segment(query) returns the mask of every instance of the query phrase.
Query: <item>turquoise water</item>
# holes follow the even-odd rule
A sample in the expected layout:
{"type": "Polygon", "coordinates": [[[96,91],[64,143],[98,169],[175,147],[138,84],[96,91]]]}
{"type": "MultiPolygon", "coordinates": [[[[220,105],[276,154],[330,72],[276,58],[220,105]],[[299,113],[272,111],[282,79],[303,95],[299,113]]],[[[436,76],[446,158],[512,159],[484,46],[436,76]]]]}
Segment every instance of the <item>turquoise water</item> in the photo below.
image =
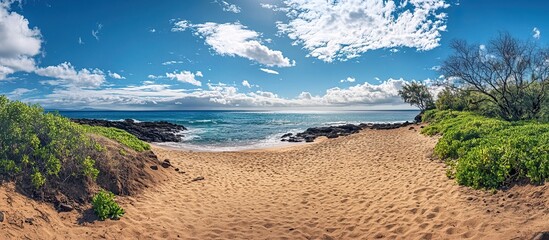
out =
{"type": "Polygon", "coordinates": [[[327,112],[254,112],[232,111],[60,111],[61,115],[72,118],[87,118],[111,120],[134,119],[138,121],[166,121],[182,125],[189,129],[186,133],[182,143],[165,143],[164,145],[191,150],[206,151],[227,151],[263,148],[289,144],[280,141],[280,136],[289,132],[300,132],[310,127],[337,125],[350,123],[354,124],[374,122],[397,122],[412,121],[419,111],[349,111],[327,112]]]}

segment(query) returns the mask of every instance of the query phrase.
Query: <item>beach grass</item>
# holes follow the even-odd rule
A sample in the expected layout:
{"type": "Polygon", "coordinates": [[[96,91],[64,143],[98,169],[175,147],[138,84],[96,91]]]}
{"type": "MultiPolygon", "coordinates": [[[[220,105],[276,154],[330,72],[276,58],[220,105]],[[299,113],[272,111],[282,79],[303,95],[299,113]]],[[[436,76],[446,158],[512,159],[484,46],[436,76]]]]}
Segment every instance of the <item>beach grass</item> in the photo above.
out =
{"type": "Polygon", "coordinates": [[[138,152],[147,151],[145,150],[150,150],[150,145],[147,143],[140,140],[133,135],[123,130],[115,128],[109,127],[82,125],[86,133],[97,134],[103,136],[116,141],[138,152]]]}

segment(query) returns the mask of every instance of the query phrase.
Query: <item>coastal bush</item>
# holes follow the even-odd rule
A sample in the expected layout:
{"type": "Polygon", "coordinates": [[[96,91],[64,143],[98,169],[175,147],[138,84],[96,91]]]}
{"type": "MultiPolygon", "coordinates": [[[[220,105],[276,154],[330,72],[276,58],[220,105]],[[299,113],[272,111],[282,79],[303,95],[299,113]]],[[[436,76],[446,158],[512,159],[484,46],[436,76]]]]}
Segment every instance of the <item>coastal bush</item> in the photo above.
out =
{"type": "Polygon", "coordinates": [[[65,118],[53,113],[44,113],[43,109],[37,105],[28,105],[18,101],[10,101],[4,96],[0,96],[0,178],[15,179],[33,186],[37,190],[49,185],[52,189],[62,181],[82,179],[89,177],[94,178],[98,174],[94,160],[90,158],[94,143],[84,133],[83,127],[65,118]]]}
{"type": "Polygon", "coordinates": [[[113,219],[118,219],[122,217],[125,213],[124,209],[119,206],[116,202],[114,198],[114,193],[102,190],[94,196],[92,200],[92,204],[94,211],[100,220],[104,220],[108,218],[113,219]]]}
{"type": "Polygon", "coordinates": [[[498,110],[494,112],[499,117],[509,121],[532,120],[539,120],[543,115],[543,105],[549,101],[548,88],[549,84],[547,60],[549,48],[532,41],[523,41],[512,36],[508,33],[500,33],[497,37],[493,38],[486,44],[470,44],[463,40],[456,40],[450,44],[454,52],[443,63],[441,67],[441,74],[451,79],[454,84],[465,90],[471,91],[481,95],[483,103],[489,103],[498,110]]]}
{"type": "Polygon", "coordinates": [[[441,158],[446,160],[449,166],[449,176],[456,179],[459,184],[480,188],[497,188],[515,181],[528,180],[533,183],[542,183],[549,179],[549,125],[535,122],[511,122],[485,117],[469,112],[445,111],[428,111],[425,115],[425,120],[431,122],[422,132],[428,135],[443,134],[434,150],[435,154],[441,158]]]}
{"type": "Polygon", "coordinates": [[[138,152],[141,152],[146,150],[150,150],[150,145],[140,140],[133,135],[123,130],[115,128],[109,127],[82,125],[86,132],[100,135],[116,141],[138,152]]]}
{"type": "Polygon", "coordinates": [[[425,84],[416,82],[410,82],[412,83],[405,84],[402,89],[398,91],[399,96],[403,99],[403,101],[419,108],[421,112],[431,109],[435,109],[435,103],[433,97],[428,88],[425,84]]]}

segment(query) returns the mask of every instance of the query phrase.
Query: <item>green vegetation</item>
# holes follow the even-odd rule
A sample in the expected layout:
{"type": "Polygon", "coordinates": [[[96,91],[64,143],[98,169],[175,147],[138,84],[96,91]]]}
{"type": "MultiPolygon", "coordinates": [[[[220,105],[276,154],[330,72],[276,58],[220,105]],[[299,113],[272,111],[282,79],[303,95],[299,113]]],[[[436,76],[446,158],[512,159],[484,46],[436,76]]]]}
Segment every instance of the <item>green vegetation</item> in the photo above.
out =
{"type": "Polygon", "coordinates": [[[439,111],[434,110],[425,112],[424,121],[431,122],[422,132],[428,135],[443,134],[435,148],[435,154],[446,161],[449,166],[448,176],[456,179],[459,184],[479,188],[497,188],[517,181],[528,180],[533,183],[540,184],[549,179],[549,124],[534,122],[509,122],[492,118],[487,118],[471,112],[447,111],[439,111]]]}
{"type": "Polygon", "coordinates": [[[408,84],[405,84],[402,89],[398,93],[405,102],[417,107],[423,112],[423,111],[435,108],[435,105],[432,94],[429,91],[428,87],[421,83],[416,82],[412,82],[408,84]]]}
{"type": "Polygon", "coordinates": [[[87,133],[91,133],[100,135],[109,138],[118,142],[138,152],[141,152],[146,150],[150,150],[150,145],[140,140],[133,135],[123,130],[115,128],[111,128],[96,126],[82,125],[87,133]]]}
{"type": "Polygon", "coordinates": [[[455,52],[445,60],[441,67],[441,73],[448,80],[441,84],[447,86],[437,96],[435,103],[436,110],[424,111],[427,107],[431,97],[425,93],[429,88],[422,84],[406,85],[399,94],[405,102],[418,107],[423,112],[422,120],[431,123],[421,132],[428,135],[442,135],[434,150],[434,154],[445,160],[449,167],[448,176],[456,179],[459,184],[479,188],[493,189],[521,181],[528,181],[535,184],[541,184],[549,180],[549,66],[547,62],[549,55],[549,48],[541,47],[534,42],[521,41],[504,32],[484,45],[470,44],[460,39],[451,44],[455,52]]]}
{"type": "MultiPolygon", "coordinates": [[[[489,109],[489,113],[507,121],[532,120],[547,120],[549,97],[549,66],[547,62],[549,55],[549,48],[539,46],[537,42],[519,40],[506,33],[502,33],[484,45],[474,44],[469,44],[465,41],[461,40],[454,41],[451,46],[455,52],[445,60],[441,67],[441,74],[452,79],[452,83],[462,91],[466,93],[474,93],[475,103],[489,109]]],[[[454,107],[450,109],[460,110],[454,107]]]]}
{"type": "Polygon", "coordinates": [[[118,204],[114,199],[114,194],[104,190],[102,190],[94,196],[92,200],[92,203],[94,211],[100,220],[104,220],[108,218],[113,219],[118,219],[124,215],[125,211],[118,204]]]}
{"type": "Polygon", "coordinates": [[[84,177],[96,178],[98,172],[94,165],[94,160],[90,158],[94,150],[94,144],[89,137],[85,135],[83,127],[73,123],[68,119],[52,113],[44,113],[42,108],[36,105],[27,105],[17,101],[11,102],[5,96],[0,96],[0,144],[0,177],[15,179],[32,184],[36,190],[46,185],[55,186],[59,181],[84,177]]]}
{"type": "MultiPolygon", "coordinates": [[[[90,195],[92,191],[89,186],[98,185],[108,187],[110,183],[104,183],[105,179],[118,179],[119,176],[108,175],[116,171],[109,171],[119,159],[110,159],[106,153],[107,148],[97,143],[91,135],[100,135],[114,140],[138,152],[149,150],[150,146],[125,131],[113,128],[83,126],[75,123],[55,113],[46,113],[39,105],[30,105],[17,101],[10,101],[4,96],[0,96],[0,180],[14,181],[22,192],[31,196],[46,200],[55,199],[60,194],[75,201],[85,201],[90,195]],[[98,170],[102,169],[103,173],[98,170]]],[[[93,198],[93,206],[100,219],[121,217],[125,212],[114,201],[114,195],[110,192],[102,191],[93,198]]],[[[124,147],[119,147],[119,154],[125,156],[130,154],[124,147]]]]}

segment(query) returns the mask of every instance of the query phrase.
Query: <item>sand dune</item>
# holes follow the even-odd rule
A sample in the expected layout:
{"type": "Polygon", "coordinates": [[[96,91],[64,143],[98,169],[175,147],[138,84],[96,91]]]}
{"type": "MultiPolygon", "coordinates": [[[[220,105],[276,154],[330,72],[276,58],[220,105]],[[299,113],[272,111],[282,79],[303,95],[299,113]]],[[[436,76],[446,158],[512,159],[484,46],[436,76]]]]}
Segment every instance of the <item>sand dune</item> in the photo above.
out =
{"type": "Polygon", "coordinates": [[[537,231],[549,231],[549,186],[516,186],[508,190],[494,193],[461,187],[445,176],[444,164],[428,158],[437,140],[419,134],[416,130],[401,129],[385,131],[366,130],[358,134],[295,148],[244,152],[208,153],[187,152],[155,147],[154,152],[162,159],[166,158],[186,173],[174,173],[170,179],[138,196],[119,199],[128,213],[119,221],[85,222],[78,224],[78,213],[55,213],[50,206],[32,201],[12,192],[12,186],[0,187],[0,211],[7,211],[7,218],[0,226],[0,238],[63,239],[101,238],[116,239],[376,239],[530,239],[537,231]],[[205,177],[200,182],[191,180],[200,176],[205,177]],[[33,218],[32,225],[25,222],[25,218],[33,218]]]}

